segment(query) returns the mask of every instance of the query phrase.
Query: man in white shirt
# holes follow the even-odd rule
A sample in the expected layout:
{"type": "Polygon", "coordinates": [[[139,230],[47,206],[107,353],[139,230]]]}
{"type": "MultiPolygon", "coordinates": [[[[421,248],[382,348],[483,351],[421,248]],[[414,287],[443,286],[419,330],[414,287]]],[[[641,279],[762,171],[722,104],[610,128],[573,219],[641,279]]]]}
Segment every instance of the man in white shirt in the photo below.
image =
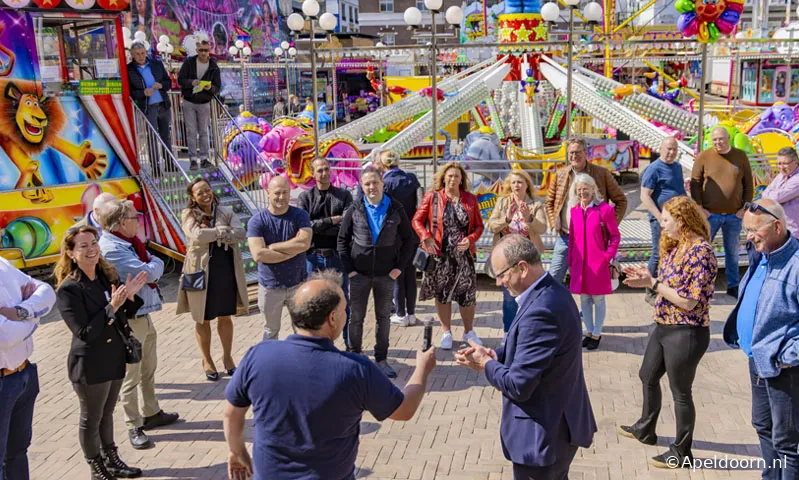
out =
{"type": "Polygon", "coordinates": [[[33,351],[32,336],[39,324],[39,319],[50,311],[56,300],[55,292],[49,285],[34,279],[15,268],[4,258],[0,257],[0,480],[29,480],[27,450],[31,441],[34,403],[39,391],[37,365],[27,362],[33,351]]]}

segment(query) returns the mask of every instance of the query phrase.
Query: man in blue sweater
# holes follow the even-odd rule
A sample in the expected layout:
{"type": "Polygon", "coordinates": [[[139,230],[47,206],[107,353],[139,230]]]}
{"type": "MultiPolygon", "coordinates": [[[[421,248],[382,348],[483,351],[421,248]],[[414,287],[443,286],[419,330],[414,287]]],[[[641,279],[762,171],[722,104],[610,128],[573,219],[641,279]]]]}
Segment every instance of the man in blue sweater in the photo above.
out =
{"type": "Polygon", "coordinates": [[[799,243],[786,228],[786,219],[783,207],[771,200],[761,200],[746,204],[743,225],[748,240],[749,268],[742,279],[739,298],[724,327],[724,339],[732,348],[740,348],[748,356],[752,389],[752,423],[759,437],[762,457],[766,463],[761,478],[772,480],[799,478],[799,430],[795,424],[795,413],[799,407],[799,311],[799,243]]]}

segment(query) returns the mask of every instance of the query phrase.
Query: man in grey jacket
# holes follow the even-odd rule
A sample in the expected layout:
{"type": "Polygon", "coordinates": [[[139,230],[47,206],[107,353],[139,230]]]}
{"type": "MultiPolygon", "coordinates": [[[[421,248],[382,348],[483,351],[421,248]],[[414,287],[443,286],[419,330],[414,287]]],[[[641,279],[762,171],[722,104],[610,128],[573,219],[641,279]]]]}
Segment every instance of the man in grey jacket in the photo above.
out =
{"type": "Polygon", "coordinates": [[[161,310],[161,295],[156,282],[163,275],[164,267],[163,261],[147,252],[144,244],[137,236],[139,223],[137,214],[131,201],[112,200],[101,207],[95,214],[105,233],[100,239],[99,246],[104,258],[115,267],[121,279],[125,279],[128,275],[134,276],[143,271],[148,273],[147,283],[137,294],[145,304],[137,311],[137,316],[129,321],[133,334],[142,345],[142,362],[127,365],[125,377],[120,394],[131,446],[136,449],[150,448],[154,445],[143,431],[174,423],[180,416],[176,413],[166,413],[161,409],[155,396],[155,374],[157,367],[157,333],[149,313],[161,310]],[[139,409],[139,390],[141,394],[143,405],[139,409]]]}
{"type": "Polygon", "coordinates": [[[787,231],[784,209],[773,200],[760,200],[744,206],[743,228],[747,236],[747,248],[749,255],[749,267],[740,284],[740,296],[724,327],[724,339],[732,348],[739,348],[748,356],[752,393],[752,423],[759,437],[762,458],[766,461],[761,478],[772,480],[799,478],[799,430],[796,423],[796,412],[799,407],[799,242],[787,231]]]}

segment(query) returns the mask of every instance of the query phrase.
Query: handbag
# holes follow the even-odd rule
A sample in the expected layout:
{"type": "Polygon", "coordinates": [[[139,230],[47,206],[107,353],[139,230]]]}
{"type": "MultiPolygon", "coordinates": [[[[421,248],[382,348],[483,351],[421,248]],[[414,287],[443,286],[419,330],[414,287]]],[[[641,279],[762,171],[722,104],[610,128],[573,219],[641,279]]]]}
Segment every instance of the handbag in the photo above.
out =
{"type": "MultiPolygon", "coordinates": [[[[203,269],[197,272],[187,273],[181,273],[180,282],[181,288],[185,291],[204,291],[206,288],[206,273],[203,269]]],[[[209,264],[213,253],[213,243],[211,243],[209,247],[209,264]]],[[[214,209],[214,215],[212,223],[212,227],[215,227],[217,211],[216,206],[214,209]]]]}
{"type": "MultiPolygon", "coordinates": [[[[609,262],[610,276],[611,280],[619,280],[621,272],[621,266],[619,262],[615,258],[609,262]]],[[[602,230],[604,246],[604,249],[607,250],[610,240],[610,234],[604,222],[600,221],[600,226],[602,230]]]]}
{"type": "Polygon", "coordinates": [[[114,318],[114,323],[119,333],[126,351],[126,364],[135,364],[141,362],[142,358],[142,345],[134,336],[124,331],[121,327],[118,321],[114,318]]]}
{"type": "MultiPolygon", "coordinates": [[[[438,262],[438,255],[428,253],[422,246],[417,248],[412,261],[412,265],[418,270],[425,273],[429,273],[434,270],[438,262]]],[[[432,224],[432,236],[434,240],[435,238],[437,222],[438,204],[438,193],[434,191],[433,217],[432,224]]]]}

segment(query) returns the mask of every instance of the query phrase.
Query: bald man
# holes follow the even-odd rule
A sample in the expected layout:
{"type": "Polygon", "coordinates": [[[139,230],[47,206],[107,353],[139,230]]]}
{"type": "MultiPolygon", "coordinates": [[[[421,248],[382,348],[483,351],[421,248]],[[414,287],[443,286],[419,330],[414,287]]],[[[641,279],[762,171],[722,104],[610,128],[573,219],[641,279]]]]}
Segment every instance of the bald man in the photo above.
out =
{"type": "Polygon", "coordinates": [[[741,294],[724,327],[724,339],[732,348],[739,348],[748,356],[752,394],[752,423],[759,438],[762,457],[765,461],[762,479],[799,479],[799,430],[796,423],[796,412],[799,408],[799,241],[788,232],[784,210],[776,201],[764,199],[754,203],[746,204],[743,225],[748,241],[749,267],[741,282],[741,294]]]}
{"type": "Polygon", "coordinates": [[[289,205],[290,193],[290,185],[285,177],[277,176],[268,182],[267,191],[269,206],[250,219],[247,228],[248,245],[254,260],[258,263],[258,306],[264,318],[264,340],[277,339],[280,331],[283,306],[287,304],[299,285],[307,278],[306,253],[310,246],[312,237],[312,229],[309,214],[303,210],[289,205]]]}
{"type": "Polygon", "coordinates": [[[91,226],[98,230],[98,234],[102,235],[102,229],[93,212],[100,210],[108,202],[117,199],[112,193],[103,192],[94,199],[92,207],[92,211],[88,212],[85,216],[72,227],[91,226]]]}
{"type": "Polygon", "coordinates": [[[281,342],[262,342],[248,351],[226,389],[227,402],[224,415],[224,429],[229,449],[229,477],[233,479],[303,479],[354,480],[362,415],[366,409],[377,420],[408,421],[413,417],[423,398],[428,378],[436,363],[435,348],[416,353],[416,367],[403,391],[394,386],[375,364],[358,354],[339,351],[333,343],[341,334],[346,321],[346,298],[340,286],[342,277],[336,271],[328,270],[315,275],[298,288],[288,308],[296,333],[281,342]],[[252,405],[254,417],[255,439],[252,458],[246,448],[244,435],[245,416],[252,405]]]}
{"type": "Polygon", "coordinates": [[[730,136],[725,127],[716,127],[711,134],[713,147],[700,153],[696,158],[693,166],[690,189],[692,198],[701,207],[709,222],[712,240],[721,228],[725,253],[725,271],[727,279],[727,294],[738,298],[740,236],[745,203],[752,201],[754,192],[753,179],[749,160],[745,152],[730,145],[730,136]]]}

